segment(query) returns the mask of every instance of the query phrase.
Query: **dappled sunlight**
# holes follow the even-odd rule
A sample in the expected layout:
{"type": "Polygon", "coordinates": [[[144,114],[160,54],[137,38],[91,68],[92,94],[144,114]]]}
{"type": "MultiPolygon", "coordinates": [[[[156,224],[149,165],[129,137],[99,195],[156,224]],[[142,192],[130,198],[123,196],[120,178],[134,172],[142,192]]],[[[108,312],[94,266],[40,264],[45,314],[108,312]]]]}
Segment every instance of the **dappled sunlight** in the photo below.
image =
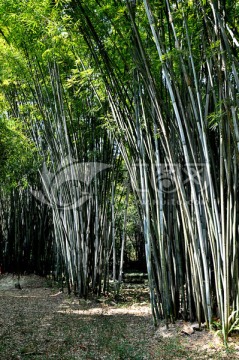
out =
{"type": "Polygon", "coordinates": [[[42,298],[42,296],[30,295],[16,295],[9,293],[6,295],[7,294],[3,295],[0,295],[0,297],[4,297],[9,298],[9,297],[16,298],[42,298]]]}
{"type": "Polygon", "coordinates": [[[146,307],[136,307],[128,308],[130,307],[124,308],[100,307],[95,307],[88,309],[72,309],[71,307],[67,306],[60,306],[60,310],[56,311],[59,313],[66,314],[74,314],[87,316],[98,315],[102,315],[106,316],[110,315],[131,315],[138,316],[151,317],[150,308],[145,306],[146,307]]]}
{"type": "Polygon", "coordinates": [[[62,291],[60,291],[54,294],[48,295],[51,297],[53,297],[58,296],[62,294],[62,291]]]}

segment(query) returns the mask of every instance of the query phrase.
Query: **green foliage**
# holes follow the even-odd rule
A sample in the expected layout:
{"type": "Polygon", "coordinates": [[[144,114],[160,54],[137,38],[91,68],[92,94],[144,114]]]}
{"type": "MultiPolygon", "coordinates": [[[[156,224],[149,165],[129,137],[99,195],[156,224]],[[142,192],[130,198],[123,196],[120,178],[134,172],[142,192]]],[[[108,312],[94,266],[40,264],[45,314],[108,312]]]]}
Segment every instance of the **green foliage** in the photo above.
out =
{"type": "Polygon", "coordinates": [[[22,127],[22,125],[18,120],[13,118],[9,119],[2,115],[0,118],[0,151],[1,155],[0,170],[0,184],[6,188],[10,188],[18,186],[28,186],[28,176],[36,171],[36,150],[34,145],[26,136],[22,127]]]}
{"type": "Polygon", "coordinates": [[[232,312],[229,317],[229,323],[230,325],[228,333],[229,334],[234,331],[239,331],[239,319],[238,310],[236,310],[232,312]]]}

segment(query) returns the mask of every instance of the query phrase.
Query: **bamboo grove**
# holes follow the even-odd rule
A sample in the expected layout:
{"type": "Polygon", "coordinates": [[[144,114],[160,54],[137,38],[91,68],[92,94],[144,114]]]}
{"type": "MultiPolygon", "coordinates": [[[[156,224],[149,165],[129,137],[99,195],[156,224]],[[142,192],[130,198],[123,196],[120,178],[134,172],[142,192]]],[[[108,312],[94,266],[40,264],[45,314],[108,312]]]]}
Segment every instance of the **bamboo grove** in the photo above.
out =
{"type": "MultiPolygon", "coordinates": [[[[50,230],[40,247],[51,252],[58,273],[63,272],[69,285],[74,287],[80,296],[87,296],[89,289],[99,293],[107,290],[111,271],[114,282],[122,280],[123,257],[127,239],[127,217],[129,200],[133,194],[144,239],[152,312],[155,324],[165,317],[167,324],[178,318],[197,320],[211,326],[216,313],[220,318],[225,344],[230,332],[237,328],[239,313],[239,185],[238,177],[239,151],[238,92],[239,86],[238,67],[239,26],[237,17],[239,2],[214,0],[184,1],[124,0],[118,1],[45,1],[40,5],[35,1],[20,1],[2,0],[0,8],[1,50],[1,122],[17,122],[34,150],[31,162],[44,163],[45,167],[41,174],[41,183],[35,172],[26,170],[26,181],[32,188],[31,193],[21,185],[10,191],[17,197],[27,194],[14,215],[25,227],[26,239],[32,242],[31,234],[44,224],[50,230]],[[40,220],[31,231],[23,217],[32,205],[40,220]],[[123,207],[121,221],[117,221],[118,202],[123,207]],[[86,196],[82,204],[77,203],[80,193],[86,196]],[[33,193],[40,201],[31,199],[33,193]]],[[[5,218],[1,229],[1,244],[4,244],[4,227],[11,227],[12,208],[9,192],[3,182],[1,205],[1,219],[5,218]]]]}

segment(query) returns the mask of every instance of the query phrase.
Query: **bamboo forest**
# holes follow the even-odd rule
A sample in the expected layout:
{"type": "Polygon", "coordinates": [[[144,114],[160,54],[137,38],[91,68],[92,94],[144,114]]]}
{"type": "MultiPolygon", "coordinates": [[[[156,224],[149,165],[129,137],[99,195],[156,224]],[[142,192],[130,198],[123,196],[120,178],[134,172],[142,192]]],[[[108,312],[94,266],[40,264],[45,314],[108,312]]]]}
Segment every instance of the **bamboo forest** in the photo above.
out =
{"type": "MultiPolygon", "coordinates": [[[[53,281],[62,287],[61,291],[79,302],[108,296],[112,292],[115,305],[123,295],[127,274],[143,274],[149,310],[149,322],[155,331],[163,324],[168,332],[176,322],[197,323],[200,331],[218,330],[223,348],[228,348],[229,338],[239,333],[239,56],[239,0],[43,0],[0,0],[0,281],[7,273],[16,278],[18,288],[25,291],[20,278],[31,274],[53,281]]],[[[79,345],[83,355],[76,357],[53,357],[58,359],[178,359],[179,355],[141,355],[127,354],[106,356],[87,354],[86,345],[79,345]]],[[[32,350],[27,350],[18,357],[9,357],[2,351],[1,359],[49,359],[54,358],[32,350]]],[[[201,358],[196,356],[181,358],[188,359],[201,358]]],[[[239,348],[232,358],[239,356],[239,348]]],[[[3,314],[5,305],[1,302],[3,314]]]]}

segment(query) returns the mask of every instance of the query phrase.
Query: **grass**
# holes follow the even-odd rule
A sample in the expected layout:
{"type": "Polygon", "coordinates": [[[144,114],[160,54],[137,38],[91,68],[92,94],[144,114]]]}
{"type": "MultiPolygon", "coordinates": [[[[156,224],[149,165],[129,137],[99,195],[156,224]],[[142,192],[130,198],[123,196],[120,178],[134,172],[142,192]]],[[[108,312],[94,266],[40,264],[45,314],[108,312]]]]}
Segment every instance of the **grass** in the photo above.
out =
{"type": "MultiPolygon", "coordinates": [[[[167,360],[168,359],[172,359],[172,354],[174,354],[175,358],[180,359],[186,359],[188,360],[193,359],[193,354],[190,354],[181,343],[179,339],[177,337],[173,339],[163,339],[157,349],[155,353],[156,358],[161,359],[167,360]]],[[[196,352],[194,355],[196,356],[196,352]]]]}

